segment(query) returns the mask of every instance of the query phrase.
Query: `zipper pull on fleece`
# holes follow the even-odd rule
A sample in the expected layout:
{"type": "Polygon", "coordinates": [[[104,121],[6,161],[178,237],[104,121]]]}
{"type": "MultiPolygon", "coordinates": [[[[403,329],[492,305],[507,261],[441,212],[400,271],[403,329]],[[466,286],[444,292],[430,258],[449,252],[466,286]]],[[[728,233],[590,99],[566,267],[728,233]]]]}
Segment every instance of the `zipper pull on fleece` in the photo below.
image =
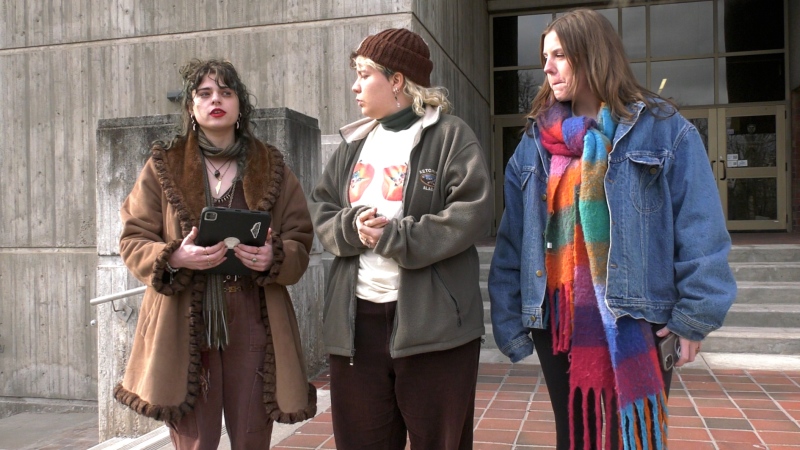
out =
{"type": "Polygon", "coordinates": [[[354,365],[354,356],[355,350],[353,350],[352,349],[350,358],[349,363],[349,365],[352,366],[354,365]]]}

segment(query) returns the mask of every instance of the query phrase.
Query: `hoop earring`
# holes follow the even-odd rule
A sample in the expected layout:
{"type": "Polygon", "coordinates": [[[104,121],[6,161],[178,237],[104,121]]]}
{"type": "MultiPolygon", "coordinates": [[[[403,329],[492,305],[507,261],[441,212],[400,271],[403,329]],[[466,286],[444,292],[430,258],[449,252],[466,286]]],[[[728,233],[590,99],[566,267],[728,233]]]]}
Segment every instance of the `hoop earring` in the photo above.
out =
{"type": "Polygon", "coordinates": [[[194,132],[195,131],[197,130],[197,123],[194,115],[190,115],[191,120],[192,124],[192,128],[194,132]]]}
{"type": "Polygon", "coordinates": [[[239,116],[236,122],[236,129],[238,130],[240,127],[240,122],[242,115],[243,114],[239,113],[239,116]]]}
{"type": "Polygon", "coordinates": [[[396,106],[399,108],[401,107],[400,103],[398,99],[398,91],[396,87],[393,89],[394,97],[394,98],[396,102],[396,106]]]}

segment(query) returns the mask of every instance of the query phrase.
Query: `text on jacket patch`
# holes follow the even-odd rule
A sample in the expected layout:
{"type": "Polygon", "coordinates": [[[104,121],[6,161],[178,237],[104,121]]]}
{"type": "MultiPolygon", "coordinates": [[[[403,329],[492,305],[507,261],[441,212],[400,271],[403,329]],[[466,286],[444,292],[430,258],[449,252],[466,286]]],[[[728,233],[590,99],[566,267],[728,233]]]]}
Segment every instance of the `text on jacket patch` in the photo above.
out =
{"type": "Polygon", "coordinates": [[[419,179],[423,186],[423,190],[433,191],[436,183],[437,174],[434,169],[423,169],[419,171],[419,179]]]}

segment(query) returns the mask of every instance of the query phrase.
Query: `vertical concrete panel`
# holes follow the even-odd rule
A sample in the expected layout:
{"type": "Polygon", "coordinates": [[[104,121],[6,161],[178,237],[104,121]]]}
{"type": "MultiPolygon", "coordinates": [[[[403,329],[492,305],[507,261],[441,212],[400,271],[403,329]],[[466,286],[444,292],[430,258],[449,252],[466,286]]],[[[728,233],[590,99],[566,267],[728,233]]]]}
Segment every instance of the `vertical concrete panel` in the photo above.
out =
{"type": "Polygon", "coordinates": [[[92,317],[88,302],[89,294],[94,291],[94,276],[84,269],[95,264],[96,256],[91,252],[32,251],[28,252],[0,252],[0,286],[10,292],[24,292],[28,300],[17,302],[2,302],[0,324],[0,343],[4,348],[0,356],[0,397],[94,400],[96,396],[94,331],[89,326],[92,317]],[[55,289],[66,292],[66,296],[51,296],[42,286],[53,283],[55,289]]]}
{"type": "Polygon", "coordinates": [[[46,105],[50,105],[53,100],[51,87],[53,81],[49,63],[52,54],[43,52],[30,55],[30,64],[28,74],[30,81],[29,106],[21,111],[27,111],[29,122],[28,130],[30,143],[29,153],[32,164],[27,168],[30,185],[29,224],[31,235],[31,245],[43,247],[55,245],[52,224],[56,222],[53,199],[55,179],[53,153],[53,129],[51,125],[51,110],[46,105]]]}
{"type": "Polygon", "coordinates": [[[20,94],[29,92],[28,57],[23,55],[0,56],[0,69],[4,82],[0,84],[0,89],[8,103],[8,108],[0,108],[0,123],[5,124],[4,129],[7,134],[0,142],[0,147],[3,156],[0,160],[0,170],[6,178],[8,192],[0,197],[0,214],[3,218],[0,222],[0,247],[28,246],[31,242],[31,230],[29,226],[30,213],[29,168],[30,153],[29,116],[27,110],[30,106],[30,99],[27,94],[20,94]]]}

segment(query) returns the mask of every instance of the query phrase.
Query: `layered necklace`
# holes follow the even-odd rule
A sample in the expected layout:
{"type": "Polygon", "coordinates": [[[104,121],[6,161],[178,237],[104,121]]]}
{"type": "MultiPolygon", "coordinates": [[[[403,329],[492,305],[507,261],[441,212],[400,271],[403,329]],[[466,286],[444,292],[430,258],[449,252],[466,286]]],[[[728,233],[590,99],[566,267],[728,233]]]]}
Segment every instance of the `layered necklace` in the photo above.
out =
{"type": "Polygon", "coordinates": [[[230,158],[222,164],[219,168],[214,165],[208,158],[204,159],[209,163],[214,170],[213,175],[217,180],[215,191],[218,196],[221,188],[222,180],[230,168],[232,161],[236,158],[230,158]],[[219,171],[224,168],[224,173],[219,171]]]}

